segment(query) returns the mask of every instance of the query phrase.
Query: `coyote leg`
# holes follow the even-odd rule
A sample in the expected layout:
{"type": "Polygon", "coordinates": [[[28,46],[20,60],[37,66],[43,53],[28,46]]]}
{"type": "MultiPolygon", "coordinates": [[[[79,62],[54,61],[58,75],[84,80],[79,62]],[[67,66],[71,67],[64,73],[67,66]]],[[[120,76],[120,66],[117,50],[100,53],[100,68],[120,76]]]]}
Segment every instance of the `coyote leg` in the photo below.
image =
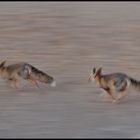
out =
{"type": "Polygon", "coordinates": [[[36,86],[39,87],[39,86],[35,80],[28,79],[28,80],[31,84],[36,86]]]}
{"type": "Polygon", "coordinates": [[[17,83],[17,79],[10,78],[9,80],[8,78],[8,82],[10,82],[10,86],[13,88],[18,89],[17,83]]]}
{"type": "Polygon", "coordinates": [[[119,93],[117,97],[117,100],[119,100],[123,98],[126,94],[125,90],[126,90],[127,83],[125,83],[121,86],[123,87],[119,90],[119,93]]]}
{"type": "Polygon", "coordinates": [[[31,84],[37,86],[39,89],[39,86],[35,79],[30,75],[30,78],[28,80],[31,84]]]}
{"type": "Polygon", "coordinates": [[[109,90],[107,90],[107,92],[110,96],[112,98],[112,102],[115,102],[116,100],[117,99],[113,96],[111,91],[109,90]]]}
{"type": "Polygon", "coordinates": [[[127,92],[119,92],[118,97],[117,95],[117,100],[119,100],[125,97],[126,93],[127,92]]]}

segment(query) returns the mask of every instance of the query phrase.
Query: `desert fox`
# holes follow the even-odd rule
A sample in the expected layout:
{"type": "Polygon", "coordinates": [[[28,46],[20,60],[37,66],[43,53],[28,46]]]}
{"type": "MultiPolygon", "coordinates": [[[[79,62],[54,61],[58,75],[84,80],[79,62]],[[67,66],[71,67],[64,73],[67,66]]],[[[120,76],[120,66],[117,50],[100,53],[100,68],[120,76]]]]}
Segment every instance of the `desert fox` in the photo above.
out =
{"type": "Polygon", "coordinates": [[[51,76],[50,76],[42,71],[38,69],[30,64],[23,62],[18,63],[9,65],[7,66],[5,66],[6,60],[4,61],[0,64],[0,76],[8,80],[9,83],[10,81],[10,84],[14,85],[15,88],[18,88],[16,83],[17,83],[19,77],[23,78],[23,79],[27,80],[38,87],[37,81],[46,83],[47,84],[51,84],[51,86],[55,86],[55,82],[53,77],[51,76]]]}
{"type": "Polygon", "coordinates": [[[88,81],[89,79],[89,83],[91,81],[95,81],[99,86],[101,88],[107,92],[110,96],[112,98],[112,102],[116,102],[118,100],[122,99],[126,94],[126,90],[131,87],[137,90],[140,90],[140,81],[135,80],[135,79],[128,76],[128,75],[124,73],[120,73],[104,74],[103,76],[102,71],[102,67],[98,68],[100,69],[94,68],[93,69],[90,75],[88,81]],[[114,92],[112,91],[114,91],[118,93],[117,97],[114,97],[112,93],[114,92]]]}

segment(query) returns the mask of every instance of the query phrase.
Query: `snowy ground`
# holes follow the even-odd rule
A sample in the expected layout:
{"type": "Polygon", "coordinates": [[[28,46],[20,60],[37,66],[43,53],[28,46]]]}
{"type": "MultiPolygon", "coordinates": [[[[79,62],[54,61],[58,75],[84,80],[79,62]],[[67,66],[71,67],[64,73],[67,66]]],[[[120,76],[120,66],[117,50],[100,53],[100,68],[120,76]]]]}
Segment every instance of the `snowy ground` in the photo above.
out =
{"type": "Polygon", "coordinates": [[[48,85],[40,84],[41,89],[32,86],[25,81],[20,81],[20,90],[11,89],[2,78],[0,81],[0,137],[3,138],[140,138],[140,94],[135,91],[130,91],[127,97],[118,104],[113,104],[105,97],[101,96],[102,93],[96,84],[87,82],[90,71],[95,66],[103,66],[103,73],[120,72],[124,72],[136,79],[140,79],[140,7],[140,3],[126,2],[51,2],[0,2],[0,61],[6,59],[8,64],[23,61],[30,63],[38,68],[51,75],[55,78],[57,85],[54,89],[48,85]]]}

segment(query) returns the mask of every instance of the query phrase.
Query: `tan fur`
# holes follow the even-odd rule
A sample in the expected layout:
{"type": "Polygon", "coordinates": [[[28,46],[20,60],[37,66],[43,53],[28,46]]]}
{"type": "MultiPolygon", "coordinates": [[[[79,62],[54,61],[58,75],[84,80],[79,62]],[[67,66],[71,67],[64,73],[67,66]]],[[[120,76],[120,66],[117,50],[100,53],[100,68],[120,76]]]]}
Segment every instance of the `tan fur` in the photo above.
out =
{"type": "Polygon", "coordinates": [[[103,75],[102,73],[102,69],[101,67],[98,69],[94,68],[90,75],[88,80],[89,82],[91,81],[95,81],[98,85],[101,88],[105,90],[108,95],[112,98],[112,102],[115,102],[123,98],[126,94],[126,90],[131,87],[137,90],[140,90],[140,82],[130,77],[123,73],[115,73],[103,75]],[[118,93],[117,97],[114,97],[113,95],[113,91],[117,92],[118,93]]]}
{"type": "Polygon", "coordinates": [[[39,70],[31,65],[27,63],[18,63],[6,66],[6,64],[5,66],[6,61],[3,61],[0,65],[0,76],[4,78],[5,79],[7,79],[10,84],[11,85],[12,85],[16,88],[18,88],[17,83],[17,82],[19,78],[20,77],[21,77],[26,80],[30,82],[32,84],[37,86],[38,87],[37,81],[46,83],[47,85],[47,83],[52,84],[54,81],[53,77],[52,77],[45,73],[39,70]]]}

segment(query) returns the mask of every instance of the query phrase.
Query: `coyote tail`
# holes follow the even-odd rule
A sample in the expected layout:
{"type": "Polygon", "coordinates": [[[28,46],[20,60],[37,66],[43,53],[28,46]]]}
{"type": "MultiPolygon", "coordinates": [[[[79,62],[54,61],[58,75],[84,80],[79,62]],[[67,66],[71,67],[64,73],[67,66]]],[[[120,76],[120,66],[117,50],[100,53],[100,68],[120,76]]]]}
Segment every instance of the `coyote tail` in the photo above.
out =
{"type": "Polygon", "coordinates": [[[128,78],[130,79],[130,81],[132,88],[136,89],[136,90],[140,91],[140,81],[138,81],[132,78],[128,78]]]}
{"type": "Polygon", "coordinates": [[[54,81],[53,77],[38,69],[32,66],[31,69],[32,67],[32,73],[34,73],[34,75],[38,81],[46,83],[52,83],[54,81]]]}

